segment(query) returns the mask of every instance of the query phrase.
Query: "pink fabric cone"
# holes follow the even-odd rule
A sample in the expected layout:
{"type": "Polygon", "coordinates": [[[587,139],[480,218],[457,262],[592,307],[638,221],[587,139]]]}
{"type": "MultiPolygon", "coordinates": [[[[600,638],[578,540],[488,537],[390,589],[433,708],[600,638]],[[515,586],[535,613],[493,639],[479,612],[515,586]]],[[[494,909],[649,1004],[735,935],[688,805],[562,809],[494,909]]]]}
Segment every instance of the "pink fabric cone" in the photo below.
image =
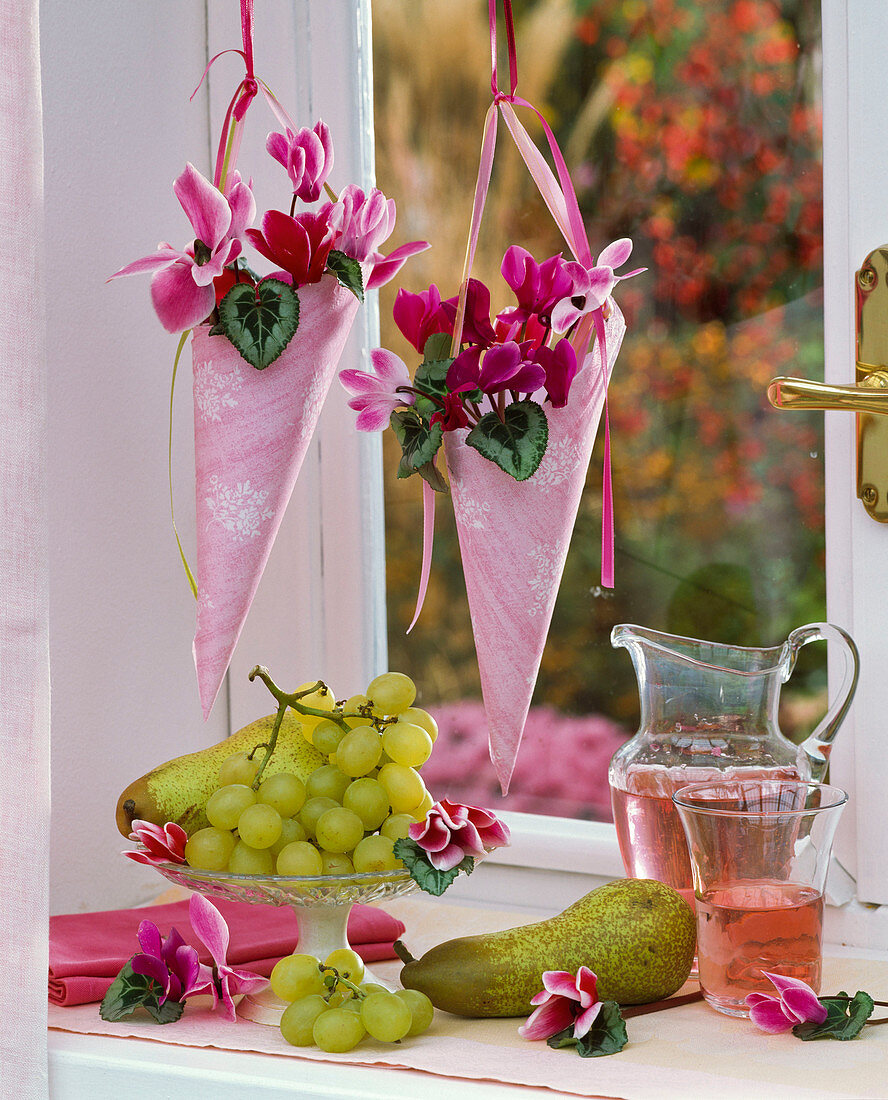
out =
{"type": "Polygon", "coordinates": [[[280,357],[262,371],[249,365],[224,336],[210,336],[208,325],[196,328],[192,341],[196,478],[198,603],[194,656],[204,717],[209,714],[225,674],[263,572],[359,304],[354,295],[326,274],[320,282],[299,289],[300,319],[298,331],[280,357]]]}
{"type": "MultiPolygon", "coordinates": [[[[449,477],[489,733],[490,755],[504,795],[508,790],[536,680],[604,402],[600,354],[597,343],[571,387],[568,405],[561,409],[545,408],[550,429],[547,450],[539,469],[529,480],[518,482],[464,443],[466,430],[444,435],[449,477]]],[[[621,312],[614,306],[605,327],[609,378],[626,328],[621,312]]]]}

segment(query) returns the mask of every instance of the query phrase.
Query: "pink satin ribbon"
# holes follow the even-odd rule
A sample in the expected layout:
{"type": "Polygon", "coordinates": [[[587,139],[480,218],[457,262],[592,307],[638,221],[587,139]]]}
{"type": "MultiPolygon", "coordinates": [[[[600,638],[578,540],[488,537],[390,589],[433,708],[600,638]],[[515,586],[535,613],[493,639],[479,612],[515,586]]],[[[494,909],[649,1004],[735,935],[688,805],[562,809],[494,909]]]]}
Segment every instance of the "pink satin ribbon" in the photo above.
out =
{"type": "MultiPolygon", "coordinates": [[[[577,261],[587,268],[593,266],[592,254],[572,180],[554,133],[543,115],[532,103],[517,95],[517,56],[511,0],[503,0],[509,72],[509,92],[501,91],[498,81],[497,40],[497,0],[488,0],[491,55],[491,86],[493,101],[485,118],[468,241],[451,346],[451,355],[457,355],[460,347],[469,277],[473,266],[483,213],[490,185],[495,150],[498,116],[500,112],[512,138],[560,232],[577,261]],[[557,178],[515,113],[513,104],[531,110],[541,123],[557,172],[557,178]]],[[[604,455],[601,554],[601,585],[607,588],[614,587],[614,527],[611,452],[607,389],[608,383],[604,315],[602,308],[582,320],[571,340],[580,362],[585,358],[593,331],[601,345],[601,368],[604,390],[604,455]]],[[[434,490],[423,480],[423,556],[416,608],[408,632],[416,623],[424,602],[431,565],[434,517],[434,490]]]]}

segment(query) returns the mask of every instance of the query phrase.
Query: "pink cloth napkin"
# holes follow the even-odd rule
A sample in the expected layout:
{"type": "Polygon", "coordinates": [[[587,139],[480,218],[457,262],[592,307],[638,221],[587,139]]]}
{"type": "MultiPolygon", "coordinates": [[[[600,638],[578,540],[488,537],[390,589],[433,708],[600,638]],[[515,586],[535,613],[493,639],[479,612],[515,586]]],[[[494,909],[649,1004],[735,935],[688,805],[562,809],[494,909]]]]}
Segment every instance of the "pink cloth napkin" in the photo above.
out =
{"type": "MultiPolygon", "coordinates": [[[[49,1001],[55,1005],[68,1006],[100,1001],[119,971],[132,955],[140,950],[137,935],[140,922],[147,919],[155,923],[164,937],[174,925],[185,940],[199,950],[201,961],[210,965],[212,959],[192,931],[188,914],[188,900],[150,907],[52,916],[50,920],[49,951],[49,1001]]],[[[267,976],[279,958],[294,951],[299,931],[292,911],[288,908],[213,899],[229,926],[231,934],[228,962],[267,976]]],[[[404,932],[404,924],[378,908],[355,905],[348,919],[348,940],[365,962],[396,957],[391,944],[404,932]]]]}

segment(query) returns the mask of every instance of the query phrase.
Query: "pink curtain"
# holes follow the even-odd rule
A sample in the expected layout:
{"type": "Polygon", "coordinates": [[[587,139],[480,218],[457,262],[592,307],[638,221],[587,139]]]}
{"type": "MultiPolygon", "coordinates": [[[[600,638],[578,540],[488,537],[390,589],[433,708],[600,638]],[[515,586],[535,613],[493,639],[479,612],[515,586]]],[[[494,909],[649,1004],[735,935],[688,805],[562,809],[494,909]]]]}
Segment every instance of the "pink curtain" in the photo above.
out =
{"type": "Polygon", "coordinates": [[[20,1100],[47,1096],[46,1016],[48,959],[49,719],[48,598],[44,480],[45,416],[42,180],[43,162],[38,20],[38,0],[0,0],[0,952],[0,1003],[4,1019],[0,1029],[0,1095],[20,1100]]]}

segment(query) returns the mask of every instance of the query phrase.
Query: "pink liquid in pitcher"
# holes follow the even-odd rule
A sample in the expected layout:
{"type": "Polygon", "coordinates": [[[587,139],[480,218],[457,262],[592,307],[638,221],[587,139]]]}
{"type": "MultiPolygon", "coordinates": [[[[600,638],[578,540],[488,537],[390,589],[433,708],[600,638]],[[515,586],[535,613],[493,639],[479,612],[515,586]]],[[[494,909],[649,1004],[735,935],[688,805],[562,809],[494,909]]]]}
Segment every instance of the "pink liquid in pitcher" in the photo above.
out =
{"type": "Polygon", "coordinates": [[[673,793],[687,784],[727,779],[799,780],[799,775],[795,768],[735,768],[723,771],[715,768],[693,768],[671,769],[653,765],[636,765],[630,769],[624,780],[624,789],[611,785],[613,815],[623,863],[628,877],[654,879],[670,885],[680,893],[693,909],[695,904],[690,862],[684,830],[672,800],[673,793]]]}
{"type": "Polygon", "coordinates": [[[699,968],[700,983],[708,998],[727,1008],[746,1010],[745,997],[750,992],[775,993],[772,985],[762,972],[769,971],[800,979],[819,992],[821,977],[823,898],[814,888],[795,884],[763,881],[741,881],[713,891],[697,901],[699,968]]]}

